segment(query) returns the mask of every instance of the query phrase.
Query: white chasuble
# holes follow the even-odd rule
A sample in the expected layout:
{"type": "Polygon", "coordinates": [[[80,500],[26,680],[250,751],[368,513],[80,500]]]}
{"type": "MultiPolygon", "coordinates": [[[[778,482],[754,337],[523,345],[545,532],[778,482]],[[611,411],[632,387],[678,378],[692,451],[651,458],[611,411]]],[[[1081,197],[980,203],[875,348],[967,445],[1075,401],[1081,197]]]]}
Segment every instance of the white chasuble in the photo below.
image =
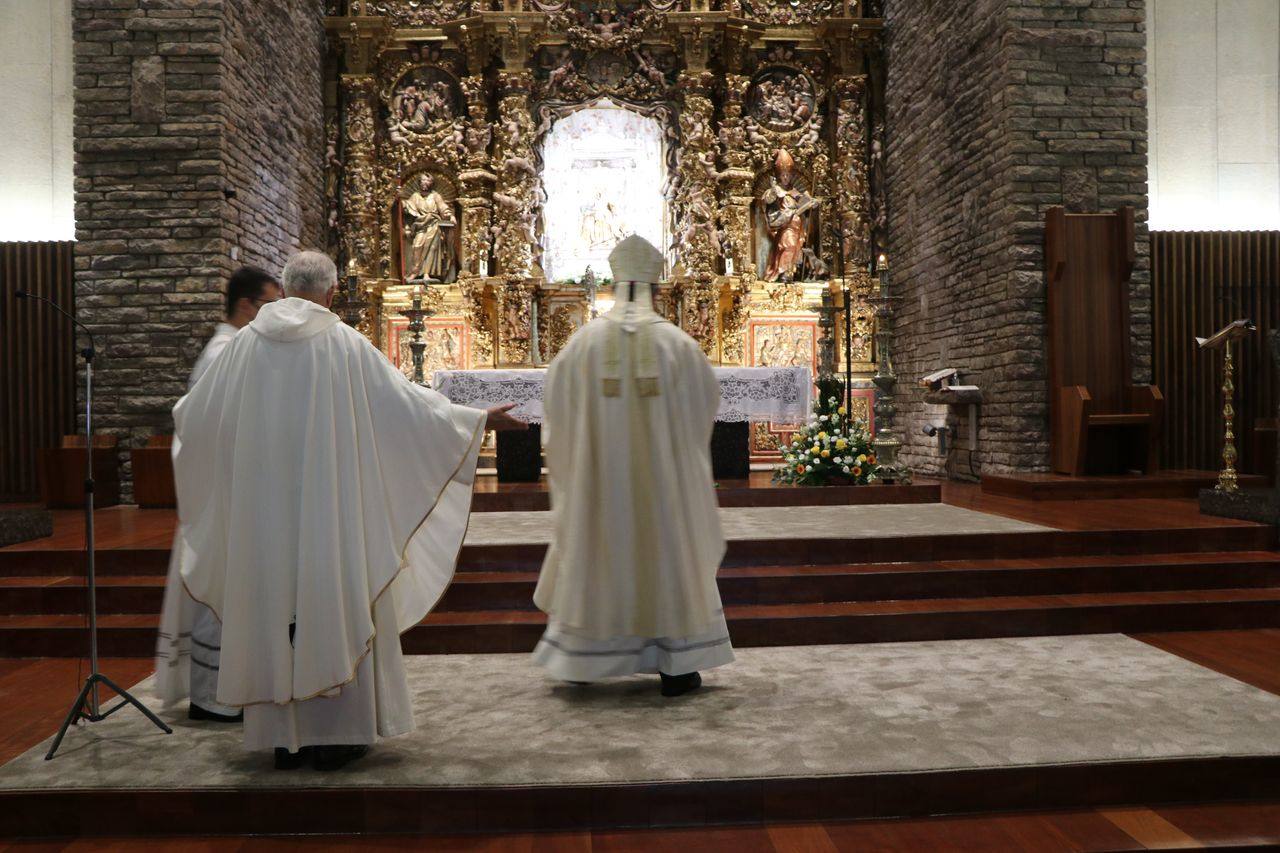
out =
{"type": "MultiPolygon", "coordinates": [[[[206,711],[231,716],[239,710],[219,704],[215,699],[219,665],[221,625],[209,609],[195,602],[186,591],[181,579],[182,550],[180,537],[175,533],[168,569],[157,645],[156,666],[157,689],[166,708],[186,699],[206,711]]],[[[225,322],[217,324],[214,333],[198,357],[188,381],[188,391],[195,385],[239,331],[235,326],[225,322]]]]}
{"type": "MultiPolygon", "coordinates": [[[[413,722],[397,635],[425,617],[451,580],[468,519],[475,466],[487,416],[483,411],[454,405],[438,393],[410,384],[365,338],[320,305],[293,297],[265,305],[173,412],[180,447],[175,462],[183,556],[182,579],[193,597],[213,610],[224,625],[217,701],[233,707],[290,706],[297,719],[325,726],[327,717],[302,711],[305,700],[330,701],[348,685],[375,692],[377,732],[391,734],[412,730],[413,722]]],[[[326,742],[327,733],[312,726],[301,744],[326,742]]],[[[246,744],[254,745],[246,712],[246,744]]]]}
{"type": "Polygon", "coordinates": [[[719,400],[719,385],[697,342],[638,302],[622,304],[577,332],[549,369],[546,382],[544,428],[555,531],[535,594],[535,604],[549,615],[549,627],[533,658],[560,678],[588,681],[607,676],[659,671],[675,675],[733,660],[715,577],[725,550],[711,471],[709,444],[719,400]]]}

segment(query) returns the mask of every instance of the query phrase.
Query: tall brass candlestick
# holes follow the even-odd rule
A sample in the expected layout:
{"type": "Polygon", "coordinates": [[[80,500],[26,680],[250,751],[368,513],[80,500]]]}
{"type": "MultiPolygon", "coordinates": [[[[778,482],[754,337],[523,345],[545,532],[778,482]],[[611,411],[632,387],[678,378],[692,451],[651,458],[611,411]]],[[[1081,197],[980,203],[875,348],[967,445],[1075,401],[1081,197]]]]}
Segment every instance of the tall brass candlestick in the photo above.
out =
{"type": "Polygon", "coordinates": [[[1238,492],[1238,477],[1234,466],[1237,459],[1237,450],[1235,446],[1234,425],[1234,364],[1232,343],[1228,342],[1224,348],[1224,358],[1222,391],[1224,396],[1223,413],[1225,428],[1222,455],[1224,466],[1218,480],[1217,490],[1221,492],[1238,492]]]}
{"type": "Polygon", "coordinates": [[[911,471],[897,458],[903,442],[894,434],[896,376],[894,372],[891,355],[894,330],[894,297],[890,291],[890,272],[887,256],[880,254],[875,268],[879,274],[879,291],[871,300],[876,310],[877,322],[877,370],[872,380],[876,388],[874,409],[875,415],[875,430],[872,442],[882,482],[908,484],[912,481],[911,471]]]}
{"type": "Polygon", "coordinates": [[[412,297],[411,307],[400,311],[400,315],[409,319],[408,329],[413,335],[408,345],[411,351],[413,370],[412,380],[415,384],[426,385],[424,370],[424,356],[427,345],[423,337],[426,326],[424,322],[425,318],[433,315],[434,311],[423,306],[423,296],[421,288],[415,288],[412,297]]]}
{"type": "Polygon", "coordinates": [[[1233,493],[1238,491],[1238,480],[1235,465],[1237,457],[1234,432],[1234,361],[1233,344],[1257,329],[1248,318],[1234,321],[1207,338],[1195,337],[1199,349],[1222,349],[1224,353],[1222,390],[1223,394],[1224,442],[1222,457],[1224,465],[1215,490],[1220,493],[1233,493]]]}

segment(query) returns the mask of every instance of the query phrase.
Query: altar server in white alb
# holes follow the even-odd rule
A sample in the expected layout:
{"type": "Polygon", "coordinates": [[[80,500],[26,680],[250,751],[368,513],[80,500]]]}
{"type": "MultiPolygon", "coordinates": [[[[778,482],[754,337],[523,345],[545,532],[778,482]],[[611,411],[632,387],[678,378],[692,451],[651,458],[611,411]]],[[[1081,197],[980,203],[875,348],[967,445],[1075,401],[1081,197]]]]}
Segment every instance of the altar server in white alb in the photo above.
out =
{"type": "Polygon", "coordinates": [[[711,470],[709,444],[720,397],[717,380],[697,342],[653,311],[650,286],[660,281],[664,260],[658,249],[637,235],[621,241],[610,256],[616,296],[615,308],[578,331],[549,368],[545,389],[545,431],[555,533],[535,593],[535,604],[549,615],[549,626],[534,652],[534,660],[559,679],[578,683],[639,673],[661,673],[663,696],[678,696],[701,685],[700,671],[732,662],[733,653],[715,577],[725,550],[711,470]]]}
{"type": "MultiPolygon", "coordinates": [[[[222,705],[215,699],[220,664],[221,624],[208,608],[196,603],[185,590],[181,578],[182,550],[180,537],[175,536],[165,590],[157,649],[156,674],[158,691],[166,708],[189,697],[189,719],[236,723],[242,719],[241,709],[222,705]]],[[[225,299],[225,320],[216,326],[214,334],[199,355],[189,379],[188,390],[195,385],[240,330],[254,320],[261,305],[281,299],[282,292],[275,276],[259,268],[247,266],[237,270],[229,279],[225,299]]]]}
{"type": "Polygon", "coordinates": [[[487,411],[457,406],[435,392],[411,384],[363,336],[328,310],[337,284],[335,265],[322,253],[302,252],[290,259],[282,274],[286,299],[265,305],[173,412],[181,447],[175,457],[181,535],[186,551],[181,577],[194,598],[212,608],[224,624],[217,698],[222,705],[245,708],[244,741],[248,749],[275,748],[276,766],[286,770],[309,761],[319,770],[335,769],[362,755],[377,738],[410,732],[415,724],[398,635],[428,614],[451,579],[467,523],[478,451],[486,428],[523,428],[500,407],[487,411]]]}

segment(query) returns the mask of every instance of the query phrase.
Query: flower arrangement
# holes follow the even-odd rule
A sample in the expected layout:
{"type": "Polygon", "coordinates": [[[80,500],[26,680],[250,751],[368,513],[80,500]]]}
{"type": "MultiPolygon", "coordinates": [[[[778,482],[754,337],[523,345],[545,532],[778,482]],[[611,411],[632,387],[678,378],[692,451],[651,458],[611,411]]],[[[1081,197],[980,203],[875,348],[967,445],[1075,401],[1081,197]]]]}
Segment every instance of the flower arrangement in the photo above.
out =
{"type": "Polygon", "coordinates": [[[795,434],[790,445],[783,447],[783,463],[773,472],[774,483],[809,486],[834,485],[861,485],[874,481],[878,473],[870,435],[864,422],[850,418],[841,398],[839,383],[825,383],[819,387],[819,397],[809,422],[795,434]]]}

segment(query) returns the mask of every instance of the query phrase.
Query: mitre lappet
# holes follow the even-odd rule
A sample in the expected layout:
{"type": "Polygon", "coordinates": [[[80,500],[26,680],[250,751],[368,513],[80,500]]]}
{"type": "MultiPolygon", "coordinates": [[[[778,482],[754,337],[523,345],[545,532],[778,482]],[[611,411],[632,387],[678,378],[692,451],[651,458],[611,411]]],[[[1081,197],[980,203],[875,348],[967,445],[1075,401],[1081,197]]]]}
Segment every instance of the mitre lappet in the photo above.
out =
{"type": "Polygon", "coordinates": [[[663,254],[648,241],[636,234],[621,241],[610,254],[609,259],[615,285],[615,306],[605,317],[614,323],[606,342],[603,382],[604,396],[615,397],[621,395],[621,354],[623,346],[632,347],[631,369],[638,395],[647,397],[659,395],[659,372],[654,347],[652,325],[663,320],[652,308],[651,289],[661,280],[664,264],[663,254]]]}

